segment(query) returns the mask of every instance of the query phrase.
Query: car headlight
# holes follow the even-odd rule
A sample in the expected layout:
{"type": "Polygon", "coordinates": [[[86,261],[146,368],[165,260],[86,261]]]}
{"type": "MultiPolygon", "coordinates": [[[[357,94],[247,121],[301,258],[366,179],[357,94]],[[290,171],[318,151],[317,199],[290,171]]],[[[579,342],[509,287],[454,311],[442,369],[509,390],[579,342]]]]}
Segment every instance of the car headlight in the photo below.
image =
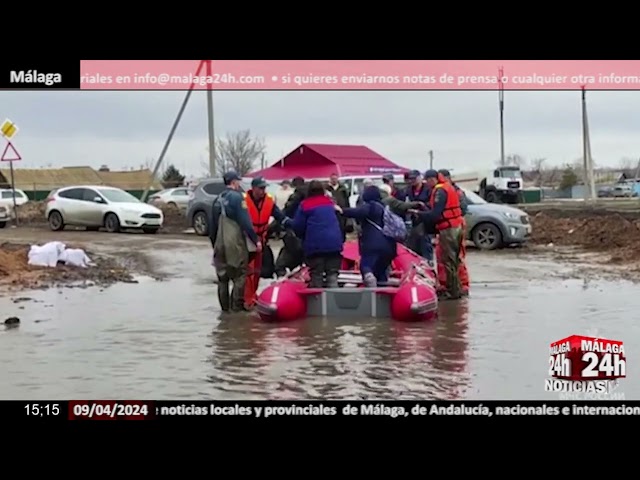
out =
{"type": "Polygon", "coordinates": [[[507,218],[511,220],[515,220],[519,218],[519,215],[515,214],[511,212],[502,212],[503,215],[507,218]]]}

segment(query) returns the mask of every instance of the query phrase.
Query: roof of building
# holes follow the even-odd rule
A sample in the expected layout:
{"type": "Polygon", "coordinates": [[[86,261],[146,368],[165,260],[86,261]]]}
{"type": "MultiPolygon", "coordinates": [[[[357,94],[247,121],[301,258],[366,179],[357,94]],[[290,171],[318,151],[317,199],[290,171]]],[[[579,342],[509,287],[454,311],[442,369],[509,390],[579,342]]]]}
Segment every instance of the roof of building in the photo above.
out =
{"type": "Polygon", "coordinates": [[[270,179],[278,179],[289,178],[296,174],[303,175],[303,171],[310,177],[327,177],[332,173],[336,173],[341,176],[352,176],[379,175],[386,173],[403,173],[409,170],[398,165],[367,147],[359,145],[311,144],[302,144],[268,168],[251,173],[250,176],[264,176],[270,179]],[[319,164],[310,158],[309,151],[313,152],[326,160],[325,164],[319,164]]]}
{"type": "MultiPolygon", "coordinates": [[[[124,171],[97,171],[96,173],[102,181],[102,184],[119,188],[125,190],[144,190],[147,188],[152,177],[152,172],[148,169],[140,169],[142,170],[124,171]]],[[[155,190],[162,189],[162,185],[156,179],[152,183],[151,188],[155,190]]]]}
{"type": "MultiPolygon", "coordinates": [[[[27,191],[45,191],[75,185],[104,185],[116,187],[125,190],[145,190],[153,173],[148,169],[129,171],[98,171],[90,167],[80,167],[67,167],[56,169],[26,169],[14,168],[15,188],[27,191]]],[[[10,187],[11,179],[10,168],[0,168],[0,185],[10,187]]],[[[163,189],[159,181],[154,181],[150,187],[154,190],[163,189]]]]}
{"type": "MultiPolygon", "coordinates": [[[[15,188],[27,191],[44,191],[76,184],[88,184],[101,183],[101,180],[96,171],[90,167],[66,167],[57,169],[28,169],[14,168],[14,174],[15,188]]],[[[10,168],[0,168],[0,183],[10,185],[11,179],[10,168]]]]}

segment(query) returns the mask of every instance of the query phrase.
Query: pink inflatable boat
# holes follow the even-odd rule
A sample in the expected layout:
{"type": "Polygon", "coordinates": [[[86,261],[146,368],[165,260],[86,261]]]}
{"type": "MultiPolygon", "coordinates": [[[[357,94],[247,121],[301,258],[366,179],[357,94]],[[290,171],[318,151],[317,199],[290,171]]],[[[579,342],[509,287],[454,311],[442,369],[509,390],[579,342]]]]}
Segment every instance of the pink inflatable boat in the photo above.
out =
{"type": "Polygon", "coordinates": [[[268,322],[283,322],[297,320],[308,317],[327,316],[337,316],[390,318],[397,321],[411,322],[432,320],[437,314],[436,278],[433,271],[423,258],[402,245],[398,245],[398,255],[392,265],[392,272],[388,285],[375,288],[364,288],[358,267],[359,257],[357,241],[349,241],[344,244],[342,269],[339,276],[339,288],[308,288],[309,272],[305,266],[295,270],[287,276],[275,281],[260,293],[257,305],[257,310],[262,320],[268,322]]]}

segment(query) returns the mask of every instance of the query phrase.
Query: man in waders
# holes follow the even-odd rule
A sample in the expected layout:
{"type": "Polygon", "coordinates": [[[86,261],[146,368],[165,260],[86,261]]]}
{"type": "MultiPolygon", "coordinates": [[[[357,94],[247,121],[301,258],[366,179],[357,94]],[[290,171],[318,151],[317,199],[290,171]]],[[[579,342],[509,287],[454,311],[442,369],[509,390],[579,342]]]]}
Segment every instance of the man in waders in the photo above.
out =
{"type": "Polygon", "coordinates": [[[442,296],[449,299],[460,299],[462,291],[459,275],[460,252],[464,240],[462,227],[464,219],[458,194],[451,184],[440,174],[434,170],[428,170],[425,174],[425,181],[431,190],[431,194],[429,204],[430,210],[419,215],[424,224],[426,229],[435,228],[438,238],[439,245],[442,252],[441,260],[446,273],[446,284],[441,292],[442,296]]]}
{"type": "MultiPolygon", "coordinates": [[[[463,241],[461,247],[460,253],[459,276],[462,288],[462,295],[468,295],[469,291],[470,281],[468,271],[466,264],[466,240],[467,236],[466,223],[464,216],[467,214],[468,208],[467,198],[464,192],[456,183],[451,180],[451,176],[449,171],[445,169],[442,169],[438,171],[454,188],[458,195],[463,216],[463,222],[462,226],[463,234],[463,241]]],[[[446,273],[443,268],[438,267],[438,273],[440,284],[445,287],[446,284],[446,273]]],[[[436,247],[436,258],[439,265],[442,251],[437,244],[436,247]]]]}
{"type": "Polygon", "coordinates": [[[252,308],[257,301],[257,292],[261,275],[263,255],[263,249],[267,247],[267,237],[271,216],[278,224],[284,224],[286,219],[280,209],[278,208],[272,195],[265,192],[268,185],[265,179],[261,177],[255,177],[251,183],[251,191],[244,193],[244,201],[250,217],[253,229],[263,247],[254,253],[250,254],[248,268],[244,299],[247,308],[252,308]]]}
{"type": "Polygon", "coordinates": [[[214,251],[214,265],[218,279],[218,295],[220,306],[223,312],[236,312],[245,311],[244,297],[250,251],[258,252],[262,250],[262,243],[253,228],[246,203],[240,190],[240,176],[234,172],[228,172],[222,177],[227,188],[218,196],[214,202],[210,221],[209,234],[214,251]],[[230,292],[230,282],[234,284],[230,292]]]}

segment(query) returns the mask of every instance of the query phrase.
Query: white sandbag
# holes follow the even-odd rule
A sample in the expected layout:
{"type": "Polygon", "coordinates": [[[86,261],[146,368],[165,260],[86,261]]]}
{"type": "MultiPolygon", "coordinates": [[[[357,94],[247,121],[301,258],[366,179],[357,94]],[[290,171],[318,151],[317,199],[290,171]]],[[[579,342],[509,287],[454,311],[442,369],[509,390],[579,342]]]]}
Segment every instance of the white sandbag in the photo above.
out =
{"type": "Polygon", "coordinates": [[[60,254],[59,260],[67,265],[78,267],[86,268],[95,265],[82,249],[66,249],[60,254]]]}
{"type": "Polygon", "coordinates": [[[35,245],[31,246],[28,256],[28,265],[47,267],[56,267],[61,254],[65,249],[65,245],[60,242],[50,242],[41,246],[35,245]]]}

